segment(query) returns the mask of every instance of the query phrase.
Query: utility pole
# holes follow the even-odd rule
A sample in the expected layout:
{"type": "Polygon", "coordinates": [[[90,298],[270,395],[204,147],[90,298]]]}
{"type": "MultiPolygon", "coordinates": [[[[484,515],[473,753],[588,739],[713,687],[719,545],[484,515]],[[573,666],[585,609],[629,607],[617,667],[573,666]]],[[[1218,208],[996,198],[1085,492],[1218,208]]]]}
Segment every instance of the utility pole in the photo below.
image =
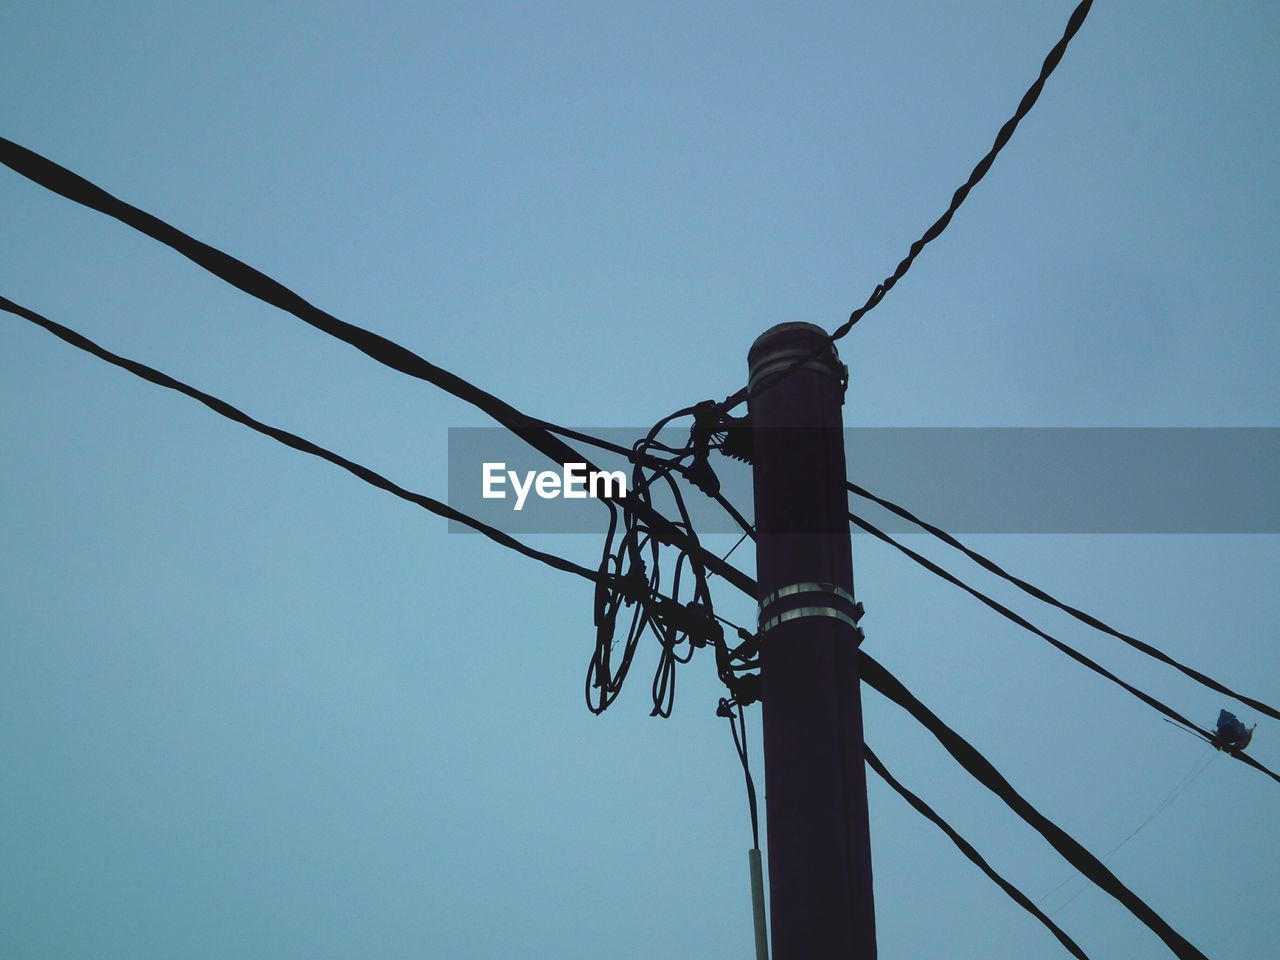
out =
{"type": "Polygon", "coordinates": [[[749,352],[749,410],[752,428],[766,808],[773,960],[875,960],[876,948],[860,690],[856,656],[861,608],[854,600],[841,407],[847,376],[827,333],[806,322],[775,325],[758,338],[749,352]]]}

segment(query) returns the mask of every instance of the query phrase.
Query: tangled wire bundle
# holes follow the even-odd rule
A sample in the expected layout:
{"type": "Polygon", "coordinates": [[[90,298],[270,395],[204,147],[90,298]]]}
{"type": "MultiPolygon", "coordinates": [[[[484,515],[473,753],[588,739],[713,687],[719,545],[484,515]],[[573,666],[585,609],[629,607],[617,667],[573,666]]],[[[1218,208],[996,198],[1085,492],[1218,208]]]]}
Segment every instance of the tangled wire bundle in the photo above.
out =
{"type": "MultiPolygon", "coordinates": [[[[651,689],[654,716],[669,717],[674,706],[676,665],[690,662],[696,648],[710,646],[716,650],[717,672],[735,694],[750,681],[738,677],[736,671],[756,665],[750,658],[755,637],[741,628],[736,628],[743,644],[731,650],[727,645],[721,621],[714,612],[707,571],[695,552],[700,547],[677,475],[684,478],[721,503],[748,530],[745,520],[719,493],[719,484],[708,462],[708,453],[723,438],[714,428],[708,404],[681,409],[660,420],[631,448],[632,484],[626,502],[610,505],[610,520],[604,543],[595,596],[596,645],[587,671],[585,691],[587,704],[592,713],[601,714],[617,697],[629,671],[641,637],[648,631],[658,640],[661,650],[651,689]],[[666,487],[679,513],[671,528],[688,538],[688,549],[669,547],[641,516],[637,504],[652,509],[654,490],[666,487]],[[672,422],[691,415],[695,420],[687,443],[678,449],[660,441],[657,435],[672,422]],[[663,546],[676,550],[668,594],[663,595],[663,546]],[[631,608],[630,620],[619,652],[617,630],[624,608],[631,608]]],[[[741,703],[757,699],[753,687],[742,691],[741,703]]]]}

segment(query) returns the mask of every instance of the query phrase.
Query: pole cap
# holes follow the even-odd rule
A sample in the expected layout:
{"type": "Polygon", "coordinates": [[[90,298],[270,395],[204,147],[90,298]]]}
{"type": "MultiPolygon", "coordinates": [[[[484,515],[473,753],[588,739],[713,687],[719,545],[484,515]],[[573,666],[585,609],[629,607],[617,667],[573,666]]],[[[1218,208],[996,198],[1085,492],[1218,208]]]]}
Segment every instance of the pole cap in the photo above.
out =
{"type": "Polygon", "coordinates": [[[848,368],[840,362],[836,346],[822,327],[807,322],[788,322],[771,327],[755,340],[748,352],[749,378],[748,389],[752,394],[763,381],[797,365],[804,369],[823,372],[835,377],[845,384],[848,378],[848,368]]]}

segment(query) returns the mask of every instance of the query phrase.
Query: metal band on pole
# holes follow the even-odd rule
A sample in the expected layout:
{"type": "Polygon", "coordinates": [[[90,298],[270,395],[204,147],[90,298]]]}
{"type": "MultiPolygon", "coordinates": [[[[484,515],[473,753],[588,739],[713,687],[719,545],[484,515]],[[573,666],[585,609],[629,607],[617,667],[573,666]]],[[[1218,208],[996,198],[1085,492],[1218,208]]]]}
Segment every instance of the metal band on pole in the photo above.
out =
{"type": "Polygon", "coordinates": [[[766,607],[775,601],[792,595],[824,592],[833,594],[845,600],[851,605],[855,605],[855,600],[849,592],[834,584],[814,582],[801,582],[782,587],[772,592],[759,602],[759,609],[762,614],[766,607]]]}
{"type": "Polygon", "coordinates": [[[857,625],[854,619],[846,613],[831,607],[801,607],[786,611],[762,623],[759,628],[761,635],[782,623],[806,617],[825,617],[838,620],[845,623],[854,629],[859,635],[858,639],[861,639],[861,630],[857,625]]]}

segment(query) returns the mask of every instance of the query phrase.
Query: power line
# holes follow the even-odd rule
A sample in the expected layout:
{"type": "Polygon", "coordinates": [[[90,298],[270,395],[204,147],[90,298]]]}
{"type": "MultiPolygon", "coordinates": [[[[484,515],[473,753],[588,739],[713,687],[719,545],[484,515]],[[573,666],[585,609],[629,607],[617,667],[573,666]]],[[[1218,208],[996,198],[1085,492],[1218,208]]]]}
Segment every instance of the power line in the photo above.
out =
{"type": "MultiPolygon", "coordinates": [[[[650,629],[663,645],[653,688],[655,714],[669,716],[674,692],[675,667],[692,655],[692,646],[683,654],[676,649],[694,636],[675,622],[684,618],[668,603],[665,616],[655,616],[649,603],[637,603],[616,670],[612,662],[613,633],[620,605],[633,603],[635,591],[647,580],[650,592],[658,592],[660,544],[665,543],[677,548],[674,594],[678,597],[680,576],[686,563],[695,580],[694,602],[712,611],[705,570],[712,570],[733,583],[741,572],[701,547],[667,469],[666,475],[660,469],[649,481],[667,479],[684,519],[674,525],[651,505],[646,482],[626,498],[601,496],[611,515],[596,583],[595,616],[598,643],[587,674],[586,698],[589,708],[600,713],[617,695],[631,663],[639,635],[650,629]],[[623,537],[618,554],[611,551],[621,509],[623,537]],[[651,563],[646,567],[643,551],[647,549],[651,563]]],[[[259,270],[192,237],[164,221],[117,198],[82,177],[27,148],[0,137],[0,161],[47,189],[116,219],[175,250],[209,272],[254,297],[291,314],[316,329],[345,342],[390,368],[434,385],[478,407],[556,463],[582,463],[589,472],[594,465],[549,430],[550,425],[527,416],[504,401],[382,336],[328,314],[259,270]]],[[[717,491],[713,495],[742,523],[734,508],[717,491]]],[[[647,445],[661,449],[654,427],[647,445]]],[[[687,413],[681,411],[661,423],[687,413]]]]}
{"type": "Polygon", "coordinates": [[[727,553],[721,558],[726,561],[749,536],[754,537],[754,523],[745,529],[743,533],[727,553]]]}
{"type": "Polygon", "coordinates": [[[196,239],[163,220],[116,197],[95,184],[39,154],[5,138],[0,138],[0,162],[37,184],[72,201],[105,214],[167,246],[210,273],[255,298],[295,316],[312,327],[350,345],[388,367],[434,385],[480,409],[559,463],[567,457],[577,463],[582,459],[532,419],[495,396],[379,334],[340,319],[320,309],[283,284],[237,258],[196,239]]]}
{"type": "Polygon", "coordinates": [[[878,496],[850,481],[848,487],[850,491],[877,504],[923,529],[944,543],[960,551],[983,568],[1009,582],[1031,596],[1062,610],[1081,622],[1117,639],[1165,664],[1172,666],[1184,674],[1207,687],[1234,699],[1276,719],[1280,719],[1280,711],[1259,700],[1241,694],[1199,671],[1176,660],[1157,648],[1112,627],[1099,619],[1060,600],[1032,584],[1009,573],[993,561],[962,543],[952,535],[898,505],[878,496]]]}
{"type": "Polygon", "coordinates": [[[873,309],[907,272],[921,251],[944,231],[971,191],[984,177],[1001,151],[1011,138],[1021,120],[1026,117],[1037,101],[1047,80],[1061,60],[1069,44],[1081,27],[1092,5],[1092,0],[1081,0],[1068,19],[1063,35],[1045,57],[1039,75],[1024,94],[1014,113],[999,130],[991,148],[972,170],[967,180],[955,190],[948,208],[911,246],[892,274],[879,284],[863,306],[854,310],[843,324],[832,333],[832,339],[837,340],[845,336],[866,313],[873,309]]]}
{"type": "MultiPolygon", "coordinates": [[[[1014,113],[999,130],[991,148],[975,166],[966,181],[955,190],[948,208],[911,246],[893,272],[876,286],[864,304],[852,311],[847,320],[830,334],[833,342],[842,338],[869,312],[877,306],[894,286],[903,278],[923,249],[944,231],[971,191],[985,176],[1021,122],[1037,102],[1047,80],[1059,64],[1068,46],[1080,29],[1092,6],[1092,0],[1081,0],[1069,17],[1062,36],[1046,55],[1037,78],[1025,92],[1014,113]]],[[[747,398],[748,387],[744,387],[718,405],[725,413],[747,398]]],[[[773,380],[766,390],[794,370],[819,357],[820,351],[798,361],[773,380]]]]}
{"type": "MultiPolygon", "coordinates": [[[[290,313],[307,324],[354,347],[388,367],[434,385],[479,408],[556,463],[582,463],[588,471],[595,469],[588,460],[551,432],[545,422],[531,418],[504,401],[383,336],[340,319],[316,307],[278,281],[238,259],[192,237],[164,221],[116,197],[82,177],[21,145],[0,137],[0,162],[53,192],[112,217],[175,250],[209,272],[255,298],[290,313]]],[[[629,498],[601,497],[611,516],[596,583],[595,616],[598,642],[587,673],[586,700],[593,712],[603,711],[618,693],[631,662],[639,635],[649,628],[663,645],[653,688],[655,714],[669,716],[674,690],[674,667],[688,657],[675,649],[693,635],[675,624],[677,620],[690,621],[669,602],[663,615],[655,615],[650,603],[637,603],[617,670],[613,669],[612,653],[617,612],[622,604],[630,605],[646,579],[651,592],[658,591],[658,549],[665,542],[679,551],[676,566],[676,596],[683,562],[686,558],[697,583],[695,599],[711,611],[710,595],[706,591],[704,567],[733,582],[742,576],[735,567],[702,549],[687,517],[683,525],[673,524],[652,507],[645,490],[629,498]],[[610,551],[621,509],[624,531],[623,547],[617,555],[610,551]],[[653,561],[647,572],[641,551],[647,544],[653,561]]]]}
{"type": "MultiPolygon", "coordinates": [[[[1117,878],[1098,859],[1022,797],[982,754],[923,704],[889,671],[860,647],[858,654],[858,672],[861,680],[904,709],[931,732],[955,759],[976,779],[999,797],[1025,821],[1040,833],[1060,855],[1132,913],[1167,944],[1181,960],[1207,960],[1204,955],[1181,936],[1147,904],[1117,878]]],[[[749,596],[756,596],[755,581],[744,575],[747,585],[735,584],[749,596]]]]}
{"type": "Polygon", "coordinates": [[[230,404],[144,364],[112,353],[79,333],[1,296],[0,309],[21,317],[51,333],[71,345],[154,384],[187,395],[222,416],[299,451],[333,463],[362,480],[444,518],[462,523],[501,545],[564,572],[572,573],[594,583],[597,589],[597,651],[588,674],[588,706],[592,706],[590,692],[594,675],[601,673],[602,703],[592,709],[599,713],[618,694],[639,635],[648,628],[661,640],[663,649],[653,688],[656,715],[669,715],[674,694],[674,664],[688,661],[696,647],[707,643],[706,636],[723,638],[723,632],[715,620],[703,579],[697,597],[704,605],[679,603],[679,560],[671,597],[662,596],[656,561],[648,578],[637,581],[620,575],[621,565],[594,570],[528,546],[505,533],[426,495],[409,491],[372,470],[290,432],[261,422],[230,404]],[[600,616],[599,599],[602,591],[617,601],[636,606],[620,670],[609,672],[609,652],[613,646],[614,616],[600,616]],[[682,656],[676,649],[687,642],[688,652],[682,656]]]}
{"type": "MultiPolygon", "coordinates": [[[[649,454],[648,449],[661,445],[654,443],[633,446],[629,448],[603,438],[581,431],[574,430],[546,421],[537,421],[551,432],[613,453],[626,459],[631,463],[679,473],[690,479],[690,468],[677,460],[662,459],[649,454]]],[[[724,562],[746,538],[755,539],[754,524],[746,520],[739,510],[721,493],[718,487],[704,484],[699,488],[719,504],[743,533],[728,553],[720,558],[724,562]]],[[[689,414],[694,408],[687,408],[663,419],[659,428],[679,416],[689,414]]],[[[668,450],[674,454],[690,454],[692,450],[686,448],[682,450],[668,450]]]]}
{"type": "MultiPolygon", "coordinates": [[[[1094,672],[1116,684],[1149,706],[1208,741],[1212,741],[1212,735],[1163,702],[1122,679],[1082,653],[1037,627],[1021,616],[911,549],[850,511],[850,520],[869,533],[892,546],[929,571],[965,591],[1010,621],[1039,637],[1094,672]]],[[[869,499],[919,525],[938,538],[964,552],[985,567],[999,573],[1019,585],[1024,584],[1032,596],[1038,596],[1042,591],[1006,573],[993,562],[970,550],[946,532],[924,521],[902,508],[849,481],[847,485],[850,491],[869,499]]],[[[1280,782],[1280,776],[1249,755],[1239,751],[1227,751],[1236,759],[1280,782]]],[[[1210,678],[1204,677],[1208,685],[1234,696],[1240,697],[1210,678]]],[[[1084,623],[1097,619],[1079,611],[1084,623]]],[[[1158,660],[1167,657],[1154,648],[1150,648],[1158,660]]],[[[598,440],[585,435],[579,436],[588,443],[598,440]]],[[[751,529],[741,518],[739,522],[745,531],[751,529]]],[[[678,472],[685,472],[679,464],[671,468],[678,472]]],[[[1049,602],[1059,606],[1057,601],[1045,594],[1049,602]]],[[[1141,648],[1150,646],[1134,640],[1141,648]]],[[[1181,668],[1171,657],[1168,661],[1181,668]]],[[[1102,629],[1111,631],[1102,623],[1102,629]]],[[[1069,611],[1076,609],[1062,606],[1069,611]]]]}
{"type": "MultiPolygon", "coordinates": [[[[381,335],[342,320],[318,308],[280,282],[231,255],[191,237],[169,223],[118,198],[79,175],[28,148],[0,136],[0,162],[52,192],[111,217],[173,249],[208,272],[261,301],[288,312],[309,325],[352,346],[390,368],[432,384],[477,407],[558,464],[582,463],[591,471],[592,463],[549,431],[543,422],[528,416],[501,399],[381,335]]],[[[700,547],[645,503],[635,505],[658,538],[696,557],[732,583],[741,573],[712,554],[701,557],[700,547]]],[[[619,500],[601,498],[612,511],[620,507],[619,500]]]]}
{"type": "Polygon", "coordinates": [[[573,574],[596,583],[600,577],[597,572],[557,556],[535,549],[496,529],[431,497],[408,490],[370,469],[290,432],[261,422],[228,403],[151,367],[111,352],[79,333],[0,295],[0,309],[22,318],[44,329],[71,345],[149,382],[192,398],[216,413],[303,453],[325,460],[345,470],[363,481],[448,520],[459,522],[479,532],[500,545],[559,570],[573,574]]]}
{"type": "MultiPolygon", "coordinates": [[[[892,546],[929,571],[964,590],[1007,619],[1046,641],[1087,668],[1120,686],[1124,690],[1172,720],[1196,733],[1205,740],[1212,740],[1212,735],[1160,700],[1125,681],[1082,653],[1047,633],[1016,613],[898,541],[855,514],[849,513],[850,519],[864,530],[892,546]]],[[[1044,592],[1006,573],[993,562],[969,549],[944,531],[850,481],[846,483],[850,491],[871,500],[918,525],[943,541],[961,550],[985,567],[1026,588],[1034,597],[1044,592]]],[[[1228,751],[1234,757],[1280,783],[1280,777],[1259,761],[1240,751],[1228,751]]],[[[1240,697],[1210,678],[1204,677],[1209,686],[1240,697]]],[[[604,446],[606,442],[580,433],[579,439],[604,446]]],[[[1148,647],[1159,660],[1167,656],[1139,641],[1133,640],[1142,647],[1148,647]]],[[[733,511],[745,532],[752,529],[733,511]]],[[[685,472],[682,465],[667,465],[677,472],[685,472]]],[[[1085,623],[1096,619],[1079,611],[1085,623]]],[[[1047,601],[1059,605],[1052,597],[1047,601]]],[[[1167,661],[1182,666],[1168,657],[1167,661]]],[[[679,413],[688,413],[691,407],[679,413]]]]}
{"type": "MultiPolygon", "coordinates": [[[[1115,684],[1165,716],[1199,733],[1206,739],[1211,739],[1211,735],[1166,704],[1125,681],[1082,653],[1047,633],[1007,607],[961,580],[932,561],[906,546],[855,514],[850,513],[849,517],[855,525],[895,548],[932,573],[963,590],[1005,618],[1047,642],[1077,662],[1115,684]]],[[[1261,771],[1279,783],[1280,776],[1246,754],[1238,751],[1230,751],[1232,756],[1261,771]]]]}
{"type": "MultiPolygon", "coordinates": [[[[230,404],[144,364],[112,353],[79,333],[1,296],[0,309],[21,317],[78,348],[154,384],[182,393],[217,413],[299,451],[331,462],[362,480],[447,519],[463,523],[501,545],[560,570],[575,574],[596,584],[596,649],[588,673],[587,702],[594,712],[601,712],[616,696],[627,673],[640,634],[651,630],[663,647],[653,686],[654,714],[669,716],[674,695],[675,664],[689,661],[696,647],[723,640],[723,632],[716,621],[701,566],[691,564],[699,580],[693,603],[679,602],[680,576],[684,553],[678,559],[670,597],[662,595],[656,540],[643,531],[632,553],[637,554],[647,546],[655,558],[647,576],[624,575],[621,551],[616,556],[609,553],[610,536],[605,545],[606,562],[594,571],[557,556],[534,549],[501,531],[428,496],[409,491],[372,470],[290,432],[261,422],[230,404]],[[614,671],[610,665],[617,610],[624,603],[635,607],[620,666],[614,671]],[[593,703],[591,689],[600,689],[600,703],[593,703]]],[[[694,535],[681,502],[682,527],[694,535]]],[[[626,510],[629,523],[635,510],[626,510]]]]}
{"type": "Polygon", "coordinates": [[[1018,792],[980,752],[942,721],[864,650],[859,650],[859,674],[866,683],[903,708],[932,733],[942,746],[976,779],[1002,800],[1014,812],[1044,837],[1057,852],[1095,884],[1113,897],[1166,943],[1180,960],[1208,960],[1203,954],[1179,934],[1144,901],[1125,885],[1096,857],[1041,813],[1018,792]]]}
{"type": "MultiPolygon", "coordinates": [[[[552,459],[563,464],[567,459],[579,463],[579,457],[568,445],[556,439],[544,423],[533,420],[503,401],[377,334],[341,320],[316,308],[287,288],[251,267],[182,233],[164,222],[124,203],[62,168],[50,164],[55,170],[53,180],[46,182],[36,177],[32,178],[53,190],[117,218],[182,253],[193,261],[248,293],[291,313],[320,330],[346,342],[390,367],[438,386],[485,411],[552,459]]],[[[569,561],[533,549],[499,531],[461,513],[436,500],[404,489],[372,471],[286,431],[263,424],[226,403],[144,365],[113,354],[75,332],[0,297],[0,307],[42,327],[67,342],[151,382],[182,393],[198,401],[223,416],[247,426],[292,448],[332,462],[361,479],[441,516],[464,523],[502,545],[561,570],[574,573],[609,589],[617,589],[618,578],[574,564],[569,561]]],[[[895,272],[878,286],[865,306],[854,311],[846,322],[830,336],[834,340],[844,336],[858,320],[877,304],[909,269],[915,258],[925,246],[943,232],[971,189],[983,178],[1020,121],[1034,105],[1048,76],[1052,73],[1071,39],[1079,29],[1091,5],[1091,0],[1085,0],[1075,10],[1063,37],[1046,58],[1039,78],[1025,94],[1017,112],[1002,128],[991,150],[975,168],[967,182],[955,191],[950,208],[912,247],[895,272]]],[[[672,525],[653,509],[647,500],[640,499],[641,506],[648,512],[649,527],[637,532],[633,552],[638,553],[659,536],[676,536],[682,551],[681,558],[687,557],[700,565],[709,556],[700,546],[681,503],[682,522],[672,525]]],[[[6,140],[0,140],[0,161],[29,176],[20,166],[36,155],[6,140]],[[18,166],[3,156],[18,156],[18,166]]],[[[883,674],[868,683],[882,690],[887,685],[896,692],[900,689],[911,702],[925,710],[901,685],[876,664],[883,674]]],[[[1186,949],[1185,953],[1148,919],[1144,919],[1181,957],[1202,955],[1170,930],[1166,930],[1186,949]]],[[[727,563],[727,554],[720,567],[738,576],[725,575],[747,593],[746,584],[752,581],[727,563]]],[[[903,788],[879,765],[878,771],[908,799],[915,797],[917,809],[930,810],[918,797],[903,788]]],[[[1094,664],[1101,673],[1153,705],[1159,704],[1094,664]]],[[[667,633],[664,640],[664,656],[674,656],[673,647],[683,640],[673,638],[677,633],[667,633]]],[[[700,572],[696,575],[699,583],[697,596],[705,599],[709,612],[711,600],[705,589],[705,579],[700,572]]],[[[963,850],[968,845],[934,813],[931,819],[943,826],[963,850]]],[[[651,482],[660,480],[674,486],[671,474],[672,466],[663,471],[649,477],[651,482]]],[[[1041,913],[1042,918],[1070,949],[1076,945],[1041,913]]],[[[655,678],[655,705],[663,700],[666,682],[655,678]]],[[[998,882],[1017,893],[1016,889],[1002,881],[971,848],[967,848],[998,882]]],[[[1022,625],[1067,651],[1067,647],[1022,620],[1022,625]]],[[[1085,865],[1093,872],[1100,870],[1114,882],[1114,876],[1095,860],[1085,865]]],[[[995,776],[1000,776],[967,742],[960,740],[961,744],[980,759],[995,776]]],[[[728,501],[720,499],[745,529],[745,522],[728,501]]],[[[1162,712],[1178,718],[1194,729],[1200,730],[1166,707],[1162,712]]],[[[1043,821],[1073,844],[1069,837],[1049,822],[1043,821]]],[[[1127,888],[1115,881],[1121,891],[1128,894],[1127,888]]],[[[865,668],[869,656],[861,654],[865,668]]],[[[1022,801],[1026,807],[1039,816],[1030,805],[1022,801]]],[[[656,574],[657,565],[655,552],[653,568],[656,574]]],[[[670,690],[674,693],[674,673],[670,690]]],[[[942,724],[932,714],[928,714],[938,724],[942,724]]],[[[999,781],[1012,792],[1006,781],[999,781]]],[[[985,598],[970,589],[980,600],[985,598]]],[[[1109,889],[1124,904],[1119,894],[1109,889]]],[[[674,595],[679,593],[678,580],[674,595]]],[[[925,722],[932,731],[936,728],[925,722]]],[[[48,177],[49,169],[42,171],[48,177]]]]}
{"type": "MultiPolygon", "coordinates": [[[[536,550],[432,498],[406,490],[373,471],[287,431],[264,424],[227,403],[141,363],[114,354],[80,334],[0,296],[0,308],[48,331],[71,345],[154,384],[190,396],[218,414],[250,428],[292,448],[331,462],[370,484],[446,518],[471,526],[500,544],[560,570],[600,583],[598,573],[559,557],[536,550]]],[[[916,715],[970,771],[986,783],[992,778],[982,765],[995,771],[983,757],[918,702],[899,681],[862,651],[858,652],[863,680],[916,715]]],[[[1116,897],[1136,914],[1159,932],[1168,928],[1154,913],[1132,894],[1120,887],[1138,906],[1120,896],[1116,897]]],[[[1054,826],[1056,833],[1050,841],[1073,863],[1080,859],[1078,845],[1054,826]]],[[[753,597],[756,587],[751,577],[742,574],[730,581],[753,597]]],[[[1022,800],[1024,817],[1041,815],[1022,800]]],[[[1179,957],[1201,957],[1198,952],[1178,952],[1179,957]]],[[[1098,883],[1094,870],[1084,872],[1098,883]]],[[[673,602],[669,598],[657,597],[659,601],[673,602]]]]}
{"type": "Polygon", "coordinates": [[[942,830],[961,852],[1017,903],[1048,928],[1072,955],[1083,960],[1089,960],[1082,948],[1021,891],[991,867],[984,857],[930,806],[918,796],[901,784],[886,768],[869,746],[864,745],[864,753],[867,764],[893,789],[915,809],[942,830]]]}

